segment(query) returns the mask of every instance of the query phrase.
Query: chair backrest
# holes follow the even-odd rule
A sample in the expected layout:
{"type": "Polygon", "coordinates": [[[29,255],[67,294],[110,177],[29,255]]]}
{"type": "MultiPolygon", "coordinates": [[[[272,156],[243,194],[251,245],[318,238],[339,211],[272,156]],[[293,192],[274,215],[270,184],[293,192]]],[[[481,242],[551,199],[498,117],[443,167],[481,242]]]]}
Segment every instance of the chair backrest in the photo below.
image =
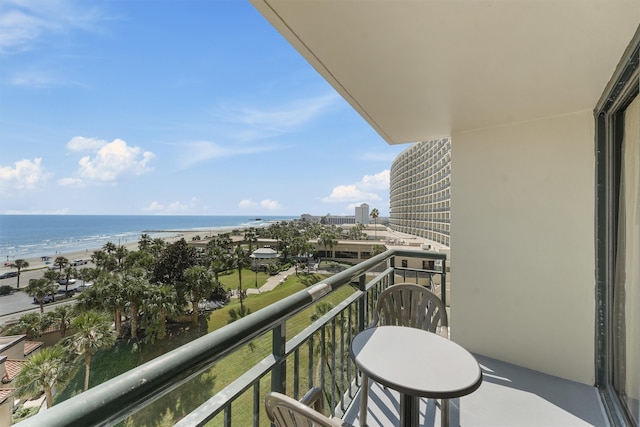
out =
{"type": "Polygon", "coordinates": [[[275,392],[269,392],[265,397],[265,409],[270,421],[278,427],[340,427],[347,426],[341,420],[329,418],[311,408],[303,403],[298,401],[283,394],[275,392]]]}
{"type": "Polygon", "coordinates": [[[448,318],[445,305],[439,297],[425,287],[416,284],[406,283],[401,283],[387,287],[378,297],[371,326],[380,325],[392,325],[412,327],[438,333],[448,337],[448,318]]]}

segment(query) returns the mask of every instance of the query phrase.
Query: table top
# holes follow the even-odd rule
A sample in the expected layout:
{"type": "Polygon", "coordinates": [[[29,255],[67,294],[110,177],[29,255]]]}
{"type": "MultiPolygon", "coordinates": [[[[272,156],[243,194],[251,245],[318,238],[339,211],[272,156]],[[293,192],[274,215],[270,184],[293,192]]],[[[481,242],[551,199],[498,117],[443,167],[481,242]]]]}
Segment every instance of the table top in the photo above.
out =
{"type": "Polygon", "coordinates": [[[448,399],[466,395],[476,390],[482,382],[482,373],[478,363],[471,353],[456,343],[436,334],[416,328],[397,326],[380,326],[364,330],[353,338],[350,348],[350,353],[358,368],[374,380],[383,385],[408,395],[440,399],[448,399]]]}

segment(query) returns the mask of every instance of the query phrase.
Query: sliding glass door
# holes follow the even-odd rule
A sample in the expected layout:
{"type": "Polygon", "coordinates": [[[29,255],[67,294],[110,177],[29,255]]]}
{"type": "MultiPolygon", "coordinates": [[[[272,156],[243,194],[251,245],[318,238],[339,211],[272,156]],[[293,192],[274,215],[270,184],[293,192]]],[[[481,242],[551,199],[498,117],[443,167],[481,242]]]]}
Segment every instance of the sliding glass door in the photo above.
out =
{"type": "Polygon", "coordinates": [[[636,425],[640,424],[639,410],[640,394],[640,174],[640,99],[637,95],[634,100],[624,111],[624,131],[621,143],[619,179],[618,212],[613,291],[613,333],[612,337],[613,351],[613,387],[627,413],[636,425]]]}
{"type": "Polygon", "coordinates": [[[596,111],[596,225],[597,295],[596,355],[597,383],[612,424],[640,426],[640,112],[639,81],[640,59],[640,28],[609,85],[596,111]]]}

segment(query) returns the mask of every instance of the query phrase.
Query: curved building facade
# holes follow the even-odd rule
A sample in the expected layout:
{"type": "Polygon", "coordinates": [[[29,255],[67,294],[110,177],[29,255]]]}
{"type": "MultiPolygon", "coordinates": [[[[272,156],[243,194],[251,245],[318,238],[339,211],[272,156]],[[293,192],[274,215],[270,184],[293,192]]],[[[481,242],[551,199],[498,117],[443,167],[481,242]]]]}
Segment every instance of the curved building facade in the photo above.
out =
{"type": "Polygon", "coordinates": [[[398,156],[392,164],[390,175],[390,227],[394,230],[421,237],[450,247],[450,184],[451,162],[451,143],[449,137],[444,139],[425,141],[414,144],[398,156]]]}

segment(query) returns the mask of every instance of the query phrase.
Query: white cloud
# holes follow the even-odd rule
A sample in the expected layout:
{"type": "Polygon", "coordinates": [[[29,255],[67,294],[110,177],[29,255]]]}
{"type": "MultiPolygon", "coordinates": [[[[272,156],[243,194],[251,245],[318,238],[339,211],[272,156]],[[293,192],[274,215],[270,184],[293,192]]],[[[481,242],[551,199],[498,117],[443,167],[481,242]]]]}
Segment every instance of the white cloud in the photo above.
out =
{"type": "Polygon", "coordinates": [[[98,11],[95,5],[89,2],[82,2],[71,0],[3,0],[3,6],[0,10],[0,52],[28,50],[40,40],[48,38],[53,34],[64,33],[75,29],[94,30],[96,21],[103,18],[104,12],[98,11]]]}
{"type": "Polygon", "coordinates": [[[144,151],[139,147],[130,146],[120,138],[110,142],[98,139],[78,136],[71,139],[67,145],[68,149],[73,152],[90,152],[93,156],[89,155],[82,157],[79,161],[79,167],[73,178],[65,178],[59,181],[62,183],[78,185],[82,183],[113,182],[126,175],[140,175],[151,171],[149,164],[156,156],[150,151],[144,151]]]}
{"type": "Polygon", "coordinates": [[[342,99],[337,93],[332,92],[320,96],[295,100],[286,105],[266,108],[222,106],[221,112],[217,114],[223,122],[240,126],[229,131],[233,138],[240,141],[251,141],[262,140],[295,131],[307,123],[311,122],[340,103],[342,99]]]}
{"type": "Polygon", "coordinates": [[[251,145],[252,142],[262,141],[268,138],[292,132],[335,106],[341,99],[336,93],[332,92],[325,95],[312,98],[299,99],[286,105],[269,109],[221,106],[219,111],[212,114],[220,121],[219,128],[224,130],[225,135],[218,138],[227,142],[223,143],[211,141],[193,141],[180,144],[180,168],[184,169],[194,164],[215,159],[260,153],[284,149],[277,145],[265,145],[263,141],[258,145],[251,145]]]}
{"type": "Polygon", "coordinates": [[[243,199],[245,200],[241,200],[238,205],[239,207],[244,209],[249,208],[253,208],[257,206],[257,203],[254,202],[250,199],[243,199]]]}
{"type": "Polygon", "coordinates": [[[156,212],[160,212],[164,210],[164,205],[163,205],[156,201],[152,201],[148,207],[142,209],[143,211],[156,212]]]}
{"type": "Polygon", "coordinates": [[[233,146],[225,147],[213,142],[207,141],[198,141],[194,142],[186,143],[181,146],[181,159],[180,164],[183,169],[197,163],[213,159],[258,153],[272,150],[274,148],[267,146],[233,146]]]}
{"type": "Polygon", "coordinates": [[[353,184],[341,185],[334,187],[330,195],[321,200],[328,203],[341,202],[369,202],[381,200],[387,196],[382,197],[377,193],[388,192],[389,186],[389,170],[385,170],[374,175],[366,175],[358,182],[353,184]]]}
{"type": "Polygon", "coordinates": [[[30,71],[28,72],[23,72],[10,78],[10,83],[16,86],[35,87],[50,87],[58,83],[50,76],[44,72],[34,72],[30,71]]]}
{"type": "Polygon", "coordinates": [[[72,186],[79,187],[84,186],[84,182],[80,179],[71,177],[66,177],[58,180],[58,184],[61,186],[72,186]]]}
{"type": "Polygon", "coordinates": [[[265,209],[270,210],[277,210],[281,208],[281,204],[276,201],[268,199],[267,199],[260,201],[260,206],[265,209]]]}
{"type": "Polygon", "coordinates": [[[31,190],[36,188],[41,184],[47,181],[50,175],[43,167],[41,158],[36,158],[32,160],[26,159],[14,163],[14,166],[0,166],[0,192],[10,192],[16,190],[31,190]]]}
{"type": "Polygon", "coordinates": [[[341,98],[333,92],[326,95],[316,97],[297,100],[288,105],[270,110],[264,110],[244,108],[232,112],[227,118],[228,121],[242,124],[242,125],[281,132],[284,132],[313,120],[317,116],[322,114],[336,103],[341,98]]]}
{"type": "Polygon", "coordinates": [[[352,184],[350,185],[341,185],[334,187],[334,188],[329,196],[322,199],[322,201],[331,203],[332,202],[347,202],[351,201],[374,200],[380,200],[380,196],[374,193],[362,191],[356,184],[352,184]]]}
{"type": "Polygon", "coordinates": [[[192,197],[190,201],[186,203],[179,201],[175,201],[164,204],[155,200],[150,203],[147,207],[142,209],[143,211],[155,213],[183,213],[193,211],[197,206],[200,200],[196,197],[192,197]]]}
{"type": "Polygon", "coordinates": [[[361,181],[356,185],[364,190],[385,190],[389,188],[390,176],[390,170],[385,170],[381,172],[374,175],[365,175],[361,181]]]}
{"type": "Polygon", "coordinates": [[[267,210],[273,211],[281,209],[282,205],[278,202],[270,199],[265,199],[259,202],[256,202],[250,199],[244,199],[239,202],[238,206],[243,209],[254,209],[258,207],[267,210]]]}
{"type": "Polygon", "coordinates": [[[96,152],[109,143],[105,140],[94,138],[88,138],[81,136],[75,136],[67,143],[67,147],[70,151],[79,152],[96,152]]]}
{"type": "Polygon", "coordinates": [[[152,201],[147,207],[142,209],[143,211],[155,213],[183,213],[191,210],[196,199],[192,199],[192,202],[188,204],[184,204],[178,201],[171,202],[167,204],[163,204],[157,201],[152,201]]]}

